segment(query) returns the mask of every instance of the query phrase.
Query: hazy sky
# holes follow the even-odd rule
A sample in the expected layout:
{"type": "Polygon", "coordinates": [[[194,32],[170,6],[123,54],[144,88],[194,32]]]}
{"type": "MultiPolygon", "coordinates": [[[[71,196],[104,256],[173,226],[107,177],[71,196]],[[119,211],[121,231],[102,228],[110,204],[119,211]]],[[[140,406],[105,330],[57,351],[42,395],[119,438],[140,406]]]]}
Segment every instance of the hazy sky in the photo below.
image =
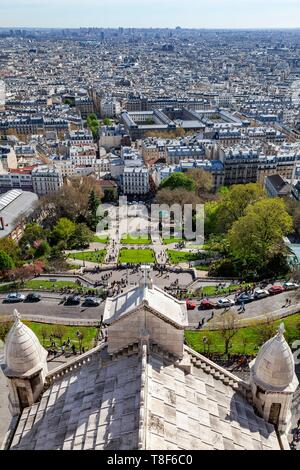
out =
{"type": "Polygon", "coordinates": [[[300,27],[300,0],[0,0],[0,27],[78,27],[82,26],[109,27],[173,27],[178,26],[194,28],[259,28],[300,27]]]}

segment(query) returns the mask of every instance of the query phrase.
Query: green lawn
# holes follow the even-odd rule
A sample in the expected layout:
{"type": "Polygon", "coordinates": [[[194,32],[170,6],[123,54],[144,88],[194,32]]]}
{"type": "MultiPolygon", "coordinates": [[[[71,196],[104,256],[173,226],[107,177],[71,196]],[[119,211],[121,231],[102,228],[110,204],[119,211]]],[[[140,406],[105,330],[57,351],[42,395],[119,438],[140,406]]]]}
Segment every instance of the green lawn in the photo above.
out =
{"type": "Polygon", "coordinates": [[[146,236],[138,236],[126,235],[121,238],[121,243],[124,244],[130,244],[143,245],[147,245],[151,244],[151,238],[150,238],[146,236]]]}
{"type": "MultiPolygon", "coordinates": [[[[24,321],[24,322],[37,336],[39,340],[44,346],[46,348],[50,346],[50,342],[49,338],[51,333],[55,335],[55,330],[61,330],[61,333],[63,333],[62,342],[67,341],[69,336],[71,343],[75,344],[77,351],[79,347],[79,341],[76,335],[76,331],[80,331],[84,336],[82,343],[86,350],[91,349],[94,345],[94,341],[93,341],[97,334],[97,328],[93,327],[87,327],[69,326],[50,324],[38,323],[34,322],[24,321]],[[46,334],[46,338],[43,339],[43,333],[46,334]]],[[[57,337],[57,339],[53,339],[58,347],[60,346],[60,341],[57,337]]]]}
{"type": "Polygon", "coordinates": [[[122,248],[119,253],[118,263],[131,263],[135,264],[142,263],[155,263],[156,261],[154,251],[150,249],[130,249],[122,248]]]}
{"type": "MultiPolygon", "coordinates": [[[[210,353],[215,353],[224,354],[224,342],[219,331],[210,331],[204,330],[202,331],[185,331],[185,337],[189,346],[196,351],[200,353],[206,352],[204,351],[203,336],[209,338],[211,342],[209,350],[210,353]]],[[[250,355],[257,354],[257,345],[259,345],[259,335],[255,326],[251,327],[240,328],[232,340],[232,348],[230,349],[230,353],[235,354],[248,354],[250,355]]],[[[274,322],[277,327],[283,320],[286,330],[285,337],[290,345],[296,340],[300,340],[300,314],[296,314],[274,322]]]]}
{"type": "Polygon", "coordinates": [[[183,238],[180,238],[172,237],[170,238],[163,238],[162,240],[163,244],[167,245],[170,244],[175,243],[179,243],[183,241],[183,238]]]}
{"type": "Polygon", "coordinates": [[[82,252],[70,253],[68,254],[68,258],[82,260],[91,262],[95,263],[99,263],[101,264],[104,260],[106,254],[106,250],[104,249],[102,250],[88,251],[82,252]]]}
{"type": "Polygon", "coordinates": [[[183,263],[187,263],[191,261],[195,261],[201,259],[202,259],[202,255],[198,253],[193,253],[181,251],[173,250],[168,249],[167,251],[170,261],[174,264],[183,263]]]}
{"type": "Polygon", "coordinates": [[[211,296],[219,294],[226,294],[237,291],[239,289],[248,287],[252,285],[251,283],[245,283],[241,285],[243,286],[235,285],[231,285],[225,288],[218,289],[218,288],[219,287],[210,285],[211,286],[206,286],[201,289],[200,289],[205,296],[211,296]]]}
{"type": "Polygon", "coordinates": [[[60,289],[66,287],[71,288],[75,288],[79,286],[74,282],[72,281],[61,281],[51,282],[50,280],[46,280],[32,279],[33,280],[26,281],[24,287],[27,288],[35,290],[52,290],[53,288],[58,289],[60,289]]]}
{"type": "Polygon", "coordinates": [[[95,235],[92,240],[92,242],[97,243],[107,244],[109,240],[109,237],[107,236],[99,236],[95,235]]]}
{"type": "Polygon", "coordinates": [[[203,265],[199,265],[193,267],[200,271],[209,271],[211,265],[201,264],[203,265]]]}
{"type": "MultiPolygon", "coordinates": [[[[28,288],[34,290],[41,290],[58,291],[63,288],[68,288],[76,290],[76,292],[83,293],[91,292],[97,295],[102,295],[102,289],[100,288],[97,289],[89,287],[83,287],[72,281],[60,281],[52,282],[49,280],[44,280],[34,279],[32,280],[26,281],[24,286],[18,285],[15,290],[22,289],[22,287],[28,288]]],[[[9,290],[12,291],[12,289],[9,290]]]]}

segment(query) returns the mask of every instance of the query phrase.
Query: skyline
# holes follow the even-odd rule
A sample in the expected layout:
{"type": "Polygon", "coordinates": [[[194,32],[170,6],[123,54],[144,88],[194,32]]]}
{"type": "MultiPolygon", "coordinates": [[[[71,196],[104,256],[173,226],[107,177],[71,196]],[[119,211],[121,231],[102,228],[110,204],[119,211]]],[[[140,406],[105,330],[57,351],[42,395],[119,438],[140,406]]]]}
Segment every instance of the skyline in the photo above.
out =
{"type": "Polygon", "coordinates": [[[266,0],[263,5],[260,0],[193,0],[188,0],[184,2],[177,0],[126,0],[111,0],[109,5],[103,0],[87,0],[83,3],[79,0],[11,0],[0,5],[0,27],[7,28],[76,28],[85,27],[114,28],[118,27],[131,28],[174,28],[178,26],[191,29],[292,29],[300,28],[300,2],[296,0],[266,0]]]}

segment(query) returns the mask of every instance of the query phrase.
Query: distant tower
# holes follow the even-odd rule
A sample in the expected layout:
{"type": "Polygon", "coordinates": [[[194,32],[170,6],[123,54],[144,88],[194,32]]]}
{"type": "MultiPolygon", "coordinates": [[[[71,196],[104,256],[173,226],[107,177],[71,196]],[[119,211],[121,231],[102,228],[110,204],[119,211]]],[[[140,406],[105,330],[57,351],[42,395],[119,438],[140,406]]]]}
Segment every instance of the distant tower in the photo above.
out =
{"type": "Polygon", "coordinates": [[[48,373],[46,360],[47,353],[40,343],[33,331],[21,322],[19,313],[14,309],[14,323],[7,336],[5,343],[5,362],[6,366],[4,373],[9,382],[9,406],[12,416],[20,414],[23,408],[30,406],[38,399],[43,389],[46,374],[48,373]]]}
{"type": "Polygon", "coordinates": [[[257,356],[250,364],[250,369],[251,373],[250,380],[253,396],[253,403],[260,415],[267,421],[275,425],[280,433],[284,433],[289,430],[291,422],[291,415],[290,408],[293,395],[298,385],[298,380],[295,373],[295,366],[292,352],[284,337],[284,325],[282,322],[275,336],[263,344],[257,356]]]}

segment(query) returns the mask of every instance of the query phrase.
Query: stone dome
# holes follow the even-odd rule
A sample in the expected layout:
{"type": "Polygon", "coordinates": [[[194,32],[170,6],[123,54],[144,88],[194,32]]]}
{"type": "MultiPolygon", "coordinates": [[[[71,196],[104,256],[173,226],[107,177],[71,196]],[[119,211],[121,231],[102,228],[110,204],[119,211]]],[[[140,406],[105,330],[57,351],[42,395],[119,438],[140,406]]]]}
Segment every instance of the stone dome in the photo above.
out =
{"type": "Polygon", "coordinates": [[[277,334],[272,338],[263,344],[255,360],[252,370],[253,377],[256,383],[266,390],[283,390],[291,384],[293,380],[295,372],[295,366],[292,352],[284,336],[284,326],[282,322],[279,328],[277,334]]]}
{"type": "Polygon", "coordinates": [[[45,366],[47,354],[46,350],[42,347],[38,339],[31,329],[21,322],[19,313],[15,309],[14,314],[15,321],[9,332],[5,342],[5,362],[8,369],[16,375],[21,375],[35,368],[44,368],[45,366]]]}

